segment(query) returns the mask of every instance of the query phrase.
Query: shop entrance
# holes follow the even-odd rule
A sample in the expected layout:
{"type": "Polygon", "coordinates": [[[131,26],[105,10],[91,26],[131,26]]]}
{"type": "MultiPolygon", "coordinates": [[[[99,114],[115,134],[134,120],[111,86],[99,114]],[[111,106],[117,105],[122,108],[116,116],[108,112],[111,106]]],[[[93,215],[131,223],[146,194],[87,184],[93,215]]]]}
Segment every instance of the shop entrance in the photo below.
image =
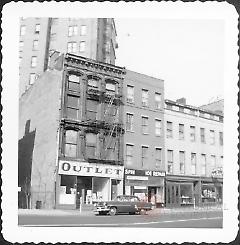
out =
{"type": "Polygon", "coordinates": [[[80,197],[82,202],[83,203],[87,203],[87,196],[90,196],[92,191],[92,177],[84,176],[78,176],[77,179],[77,183],[76,200],[76,209],[79,209],[80,205],[80,197]]]}
{"type": "Polygon", "coordinates": [[[148,202],[150,202],[154,205],[156,205],[156,200],[157,188],[155,187],[150,187],[149,185],[148,190],[148,202]]]}

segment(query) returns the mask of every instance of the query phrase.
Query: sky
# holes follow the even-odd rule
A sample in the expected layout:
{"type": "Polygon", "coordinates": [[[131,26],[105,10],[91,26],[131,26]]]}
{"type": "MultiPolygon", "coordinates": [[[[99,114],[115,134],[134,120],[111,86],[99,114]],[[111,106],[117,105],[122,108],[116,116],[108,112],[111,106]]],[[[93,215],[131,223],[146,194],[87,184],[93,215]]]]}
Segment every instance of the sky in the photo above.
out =
{"type": "Polygon", "coordinates": [[[208,103],[219,98],[223,98],[224,60],[224,24],[223,20],[209,19],[122,19],[115,19],[117,34],[117,40],[119,47],[116,51],[116,65],[124,66],[128,69],[164,80],[165,92],[165,99],[175,100],[182,97],[187,98],[187,104],[198,106],[208,103]]]}

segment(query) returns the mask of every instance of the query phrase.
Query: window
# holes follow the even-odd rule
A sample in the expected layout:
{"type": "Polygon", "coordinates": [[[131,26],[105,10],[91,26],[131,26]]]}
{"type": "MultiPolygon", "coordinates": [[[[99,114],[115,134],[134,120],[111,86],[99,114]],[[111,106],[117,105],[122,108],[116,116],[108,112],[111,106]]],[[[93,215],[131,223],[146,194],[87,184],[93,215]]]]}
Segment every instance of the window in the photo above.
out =
{"type": "Polygon", "coordinates": [[[80,92],[80,78],[78,76],[71,74],[70,74],[68,78],[68,90],[76,92],[80,92]]]}
{"type": "Polygon", "coordinates": [[[134,87],[129,85],[127,85],[127,102],[130,103],[134,103],[134,87]]]}
{"type": "Polygon", "coordinates": [[[20,29],[20,36],[21,36],[25,35],[26,31],[26,26],[24,25],[25,26],[21,26],[20,29]]]}
{"type": "Polygon", "coordinates": [[[160,167],[162,163],[162,149],[160,148],[155,148],[155,153],[156,167],[160,167]]]}
{"type": "Polygon", "coordinates": [[[167,138],[172,138],[173,136],[173,123],[169,121],[167,121],[167,138]]]}
{"type": "Polygon", "coordinates": [[[223,156],[221,156],[220,159],[220,167],[223,167],[223,156]]]}
{"type": "Polygon", "coordinates": [[[86,25],[82,25],[80,31],[80,35],[82,36],[86,35],[87,28],[86,25]]]}
{"type": "Polygon", "coordinates": [[[70,118],[75,119],[79,119],[80,114],[79,111],[79,97],[73,96],[67,96],[67,117],[70,118]]]}
{"type": "Polygon", "coordinates": [[[33,68],[37,66],[37,57],[36,56],[32,56],[31,59],[31,67],[33,67],[33,68]]]}
{"type": "Polygon", "coordinates": [[[201,142],[203,143],[207,142],[205,140],[205,129],[204,128],[200,128],[200,132],[201,142]]]}
{"type": "Polygon", "coordinates": [[[173,172],[173,151],[171,150],[167,150],[167,172],[168,174],[172,174],[173,172]]]}
{"type": "Polygon", "coordinates": [[[196,153],[191,153],[191,171],[194,176],[196,173],[196,153]]]}
{"type": "Polygon", "coordinates": [[[96,136],[98,135],[91,133],[87,133],[86,136],[86,152],[87,158],[95,158],[96,156],[96,144],[97,138],[96,136]]]}
{"type": "Polygon", "coordinates": [[[19,57],[19,68],[20,68],[22,60],[22,57],[19,57]]]}
{"type": "Polygon", "coordinates": [[[172,105],[168,104],[166,106],[167,109],[172,110],[172,105]]]}
{"type": "Polygon", "coordinates": [[[31,85],[35,82],[36,76],[36,74],[35,73],[31,73],[29,77],[29,84],[31,85]]]}
{"type": "Polygon", "coordinates": [[[89,98],[86,102],[86,105],[87,109],[86,107],[87,119],[90,120],[96,120],[97,118],[97,112],[98,102],[94,100],[89,100],[89,98]]]}
{"type": "Polygon", "coordinates": [[[82,52],[86,51],[85,50],[86,45],[85,41],[81,41],[80,43],[80,47],[79,51],[82,52]]]}
{"type": "Polygon", "coordinates": [[[69,26],[68,29],[68,35],[69,37],[74,36],[76,36],[78,31],[78,27],[76,26],[69,26]]]}
{"type": "Polygon", "coordinates": [[[148,106],[148,90],[142,89],[142,106],[148,106]]]}
{"type": "Polygon", "coordinates": [[[38,46],[39,42],[38,40],[34,40],[33,43],[33,50],[38,50],[38,46]]]}
{"type": "Polygon", "coordinates": [[[211,167],[212,169],[216,168],[216,156],[215,155],[211,155],[211,167]]]}
{"type": "Polygon", "coordinates": [[[162,123],[161,120],[155,119],[155,135],[157,136],[161,136],[162,127],[162,123]]]}
{"type": "Polygon", "coordinates": [[[77,131],[71,130],[67,130],[65,133],[65,152],[64,150],[65,156],[70,157],[77,157],[77,131]]]}
{"type": "Polygon", "coordinates": [[[77,51],[77,43],[75,42],[68,42],[67,47],[67,52],[70,53],[76,53],[77,51]]]}
{"type": "Polygon", "coordinates": [[[21,41],[19,43],[19,51],[23,51],[24,43],[25,42],[21,41]]]}
{"type": "Polygon", "coordinates": [[[183,112],[184,114],[184,107],[179,106],[179,112],[183,112]]]}
{"type": "Polygon", "coordinates": [[[145,166],[147,163],[148,147],[146,146],[142,146],[141,156],[142,160],[142,166],[145,166]]]}
{"type": "Polygon", "coordinates": [[[223,132],[219,132],[219,143],[222,147],[223,143],[223,132]]]}
{"type": "Polygon", "coordinates": [[[179,155],[180,169],[180,174],[184,174],[185,172],[185,152],[183,151],[179,151],[179,155]]]}
{"type": "Polygon", "coordinates": [[[161,109],[161,102],[162,104],[161,94],[156,92],[155,95],[155,108],[157,109],[161,109]]]}
{"type": "Polygon", "coordinates": [[[184,124],[179,124],[179,140],[184,140],[184,124]]]}
{"type": "Polygon", "coordinates": [[[35,27],[35,34],[39,34],[40,32],[40,24],[36,24],[35,27]]]}
{"type": "Polygon", "coordinates": [[[133,131],[133,114],[127,113],[126,116],[126,130],[129,131],[133,131]]]}
{"type": "Polygon", "coordinates": [[[131,166],[133,163],[133,150],[134,146],[129,144],[127,144],[126,147],[126,164],[127,166],[131,166]]]}
{"type": "Polygon", "coordinates": [[[116,84],[110,82],[106,82],[106,92],[109,94],[113,94],[114,95],[116,91],[116,84]]]}
{"type": "Polygon", "coordinates": [[[142,133],[144,134],[148,134],[148,117],[146,117],[142,116],[142,133]]]}
{"type": "Polygon", "coordinates": [[[196,137],[195,126],[190,126],[190,141],[194,142],[196,139],[196,137]]]}
{"type": "Polygon", "coordinates": [[[88,89],[94,89],[98,88],[98,81],[95,79],[88,79],[88,89]]]}
{"type": "Polygon", "coordinates": [[[215,131],[214,130],[210,130],[210,144],[213,145],[215,144],[215,131]]]}
{"type": "Polygon", "coordinates": [[[206,154],[201,154],[201,173],[202,175],[206,175],[206,154]]]}

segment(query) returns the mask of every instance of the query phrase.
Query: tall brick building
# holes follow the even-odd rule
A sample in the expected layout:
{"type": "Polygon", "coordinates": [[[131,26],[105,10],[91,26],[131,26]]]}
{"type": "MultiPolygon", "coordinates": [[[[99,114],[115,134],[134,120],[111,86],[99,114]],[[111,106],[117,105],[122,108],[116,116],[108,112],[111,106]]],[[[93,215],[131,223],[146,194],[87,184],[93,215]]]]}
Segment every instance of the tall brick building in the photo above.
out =
{"type": "Polygon", "coordinates": [[[123,159],[122,138],[124,130],[122,122],[123,104],[122,100],[124,68],[69,54],[66,54],[63,60],[61,55],[59,58],[63,65],[62,69],[54,69],[46,71],[20,99],[19,126],[19,185],[22,189],[19,202],[20,208],[28,196],[32,207],[39,201],[46,208],[60,207],[69,208],[78,208],[80,196],[85,203],[100,200],[109,200],[123,192],[123,159]],[[31,138],[27,145],[25,142],[27,138],[31,138]]]}
{"type": "Polygon", "coordinates": [[[116,31],[114,19],[110,18],[59,18],[21,18],[20,23],[19,54],[19,68],[20,78],[19,95],[22,95],[48,67],[49,56],[56,50],[62,53],[70,53],[90,58],[99,61],[112,64],[115,64],[115,48],[117,47],[116,38],[116,31]]]}

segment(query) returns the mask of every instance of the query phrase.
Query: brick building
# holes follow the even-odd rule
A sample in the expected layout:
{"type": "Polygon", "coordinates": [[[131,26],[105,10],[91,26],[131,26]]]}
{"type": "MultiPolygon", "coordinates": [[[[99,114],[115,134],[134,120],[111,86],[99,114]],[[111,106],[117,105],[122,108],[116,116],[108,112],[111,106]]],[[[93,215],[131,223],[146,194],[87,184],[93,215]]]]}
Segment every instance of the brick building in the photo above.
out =
{"type": "Polygon", "coordinates": [[[165,175],[164,152],[164,84],[163,80],[155,78],[135,72],[127,70],[124,82],[124,120],[125,124],[124,145],[125,180],[125,186],[124,190],[126,194],[132,194],[137,195],[141,198],[153,203],[159,206],[164,204],[164,181],[165,175]]]}
{"type": "Polygon", "coordinates": [[[64,58],[60,55],[56,68],[47,70],[34,84],[20,99],[19,124],[19,186],[23,190],[19,195],[19,207],[28,206],[34,207],[38,202],[45,208],[61,207],[66,208],[76,208],[79,204],[80,196],[84,203],[91,203],[98,200],[109,200],[123,192],[123,158],[122,139],[124,130],[122,122],[123,106],[122,96],[123,92],[123,76],[126,72],[123,68],[66,53],[64,58]],[[63,67],[59,66],[62,62],[63,67]]]}
{"type": "Polygon", "coordinates": [[[114,19],[110,18],[40,18],[21,18],[20,21],[19,56],[19,68],[20,78],[19,95],[22,95],[48,67],[49,56],[52,52],[57,50],[61,53],[69,53],[86,57],[99,61],[112,64],[115,64],[115,48],[117,47],[116,38],[116,31],[114,19]]]}
{"type": "Polygon", "coordinates": [[[186,104],[186,100],[183,98],[177,101],[165,100],[165,114],[164,116],[166,132],[165,142],[166,170],[166,206],[182,206],[195,204],[200,205],[207,203],[213,203],[222,202],[222,197],[223,175],[222,169],[223,165],[223,114],[191,106],[186,104]]]}

